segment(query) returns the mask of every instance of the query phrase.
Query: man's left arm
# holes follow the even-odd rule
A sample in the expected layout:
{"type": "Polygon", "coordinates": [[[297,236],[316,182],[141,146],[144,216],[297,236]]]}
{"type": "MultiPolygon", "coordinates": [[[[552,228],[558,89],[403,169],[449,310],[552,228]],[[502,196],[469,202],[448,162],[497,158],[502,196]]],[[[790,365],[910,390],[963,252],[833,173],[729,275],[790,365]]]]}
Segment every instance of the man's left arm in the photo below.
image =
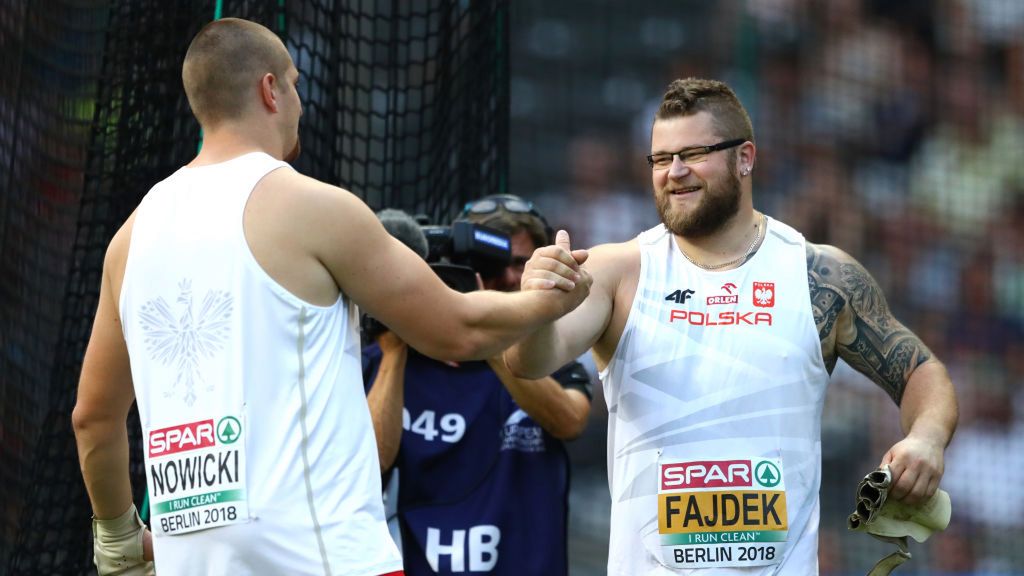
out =
{"type": "Polygon", "coordinates": [[[894,318],[880,287],[863,266],[847,254],[831,246],[808,244],[808,270],[812,301],[827,365],[833,367],[836,355],[884,389],[900,407],[901,424],[905,437],[886,452],[881,463],[889,465],[895,481],[890,496],[915,504],[928,498],[936,491],[944,470],[944,451],[956,427],[958,411],[954,388],[945,368],[918,337],[894,318]]]}
{"type": "Polygon", "coordinates": [[[122,555],[122,550],[137,553],[139,557],[128,560],[152,559],[150,534],[138,522],[133,506],[129,470],[129,444],[126,421],[135,396],[133,387],[127,346],[123,336],[112,279],[111,267],[123,269],[122,248],[126,243],[126,234],[119,233],[112,242],[105,260],[98,305],[91,335],[83,362],[76,403],[72,416],[81,470],[93,510],[95,536],[98,549],[97,565],[101,572],[122,565],[123,560],[111,560],[113,564],[107,564],[106,552],[112,557],[122,555]]]}
{"type": "MultiPolygon", "coordinates": [[[[514,376],[505,364],[501,355],[488,359],[489,365],[499,378],[519,407],[552,436],[561,440],[571,440],[580,436],[586,425],[590,409],[590,398],[584,391],[586,387],[563,387],[562,383],[551,376],[535,380],[522,379],[514,376]]],[[[582,377],[586,379],[586,371],[581,365],[575,363],[565,374],[565,378],[580,380],[578,374],[582,370],[582,377]]]]}

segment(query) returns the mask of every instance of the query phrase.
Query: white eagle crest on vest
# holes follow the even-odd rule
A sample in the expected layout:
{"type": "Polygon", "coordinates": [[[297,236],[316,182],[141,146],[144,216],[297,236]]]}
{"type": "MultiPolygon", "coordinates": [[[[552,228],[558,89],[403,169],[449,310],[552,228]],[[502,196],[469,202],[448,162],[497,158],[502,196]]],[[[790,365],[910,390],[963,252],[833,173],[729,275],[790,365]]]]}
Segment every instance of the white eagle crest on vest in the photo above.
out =
{"type": "Polygon", "coordinates": [[[755,297],[760,305],[767,305],[771,301],[773,297],[773,293],[772,289],[768,288],[760,288],[755,291],[755,297]]]}
{"type": "MultiPolygon", "coordinates": [[[[165,392],[165,396],[171,396],[180,384],[184,389],[184,402],[191,407],[196,400],[195,387],[203,381],[199,368],[200,361],[205,358],[211,358],[222,349],[229,334],[233,302],[231,295],[224,291],[208,291],[204,297],[197,313],[193,316],[193,298],[190,279],[183,279],[178,286],[180,291],[176,303],[184,307],[177,317],[162,296],[149,301],[142,305],[139,311],[140,324],[145,334],[145,344],[154,360],[177,367],[177,377],[172,388],[165,392]]],[[[212,385],[207,385],[207,390],[212,390],[212,385]]]]}

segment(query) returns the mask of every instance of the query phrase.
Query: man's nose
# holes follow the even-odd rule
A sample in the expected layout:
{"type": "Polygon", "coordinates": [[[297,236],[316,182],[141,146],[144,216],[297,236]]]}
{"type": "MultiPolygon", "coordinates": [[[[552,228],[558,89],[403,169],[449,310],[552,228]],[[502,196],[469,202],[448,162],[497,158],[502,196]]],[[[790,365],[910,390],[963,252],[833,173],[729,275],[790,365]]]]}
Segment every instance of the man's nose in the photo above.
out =
{"type": "Polygon", "coordinates": [[[672,163],[669,168],[669,178],[680,178],[686,176],[691,170],[691,168],[681,160],[678,155],[673,155],[672,163]]]}

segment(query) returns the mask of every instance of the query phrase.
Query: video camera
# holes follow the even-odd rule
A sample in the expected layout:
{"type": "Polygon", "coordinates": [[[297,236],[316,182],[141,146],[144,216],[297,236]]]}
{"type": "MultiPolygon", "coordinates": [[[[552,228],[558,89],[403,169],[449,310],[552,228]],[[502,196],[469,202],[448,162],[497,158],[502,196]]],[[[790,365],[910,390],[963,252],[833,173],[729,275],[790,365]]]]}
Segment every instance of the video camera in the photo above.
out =
{"type": "Polygon", "coordinates": [[[503,273],[505,268],[511,263],[511,242],[508,235],[493,228],[460,219],[449,226],[428,225],[420,227],[427,239],[428,249],[427,262],[447,285],[460,292],[469,292],[477,289],[477,282],[475,276],[478,272],[483,279],[493,278],[503,273]]]}
{"type": "MultiPolygon", "coordinates": [[[[511,241],[508,235],[491,227],[459,219],[449,226],[423,224],[421,217],[416,219],[427,241],[428,253],[425,260],[446,285],[460,292],[467,293],[477,289],[477,272],[484,279],[492,278],[502,274],[511,261],[511,241]]],[[[361,321],[363,345],[373,342],[387,327],[371,316],[364,314],[361,321]]]]}

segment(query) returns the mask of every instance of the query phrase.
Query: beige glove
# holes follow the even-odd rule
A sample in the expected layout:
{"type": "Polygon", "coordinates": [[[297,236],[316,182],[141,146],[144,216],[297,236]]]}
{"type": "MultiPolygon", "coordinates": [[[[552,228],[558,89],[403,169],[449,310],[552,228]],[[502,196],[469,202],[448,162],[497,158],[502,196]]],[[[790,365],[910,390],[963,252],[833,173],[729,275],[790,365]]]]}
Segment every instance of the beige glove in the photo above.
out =
{"type": "Polygon", "coordinates": [[[887,465],[867,474],[856,488],[856,510],[848,517],[848,526],[850,530],[866,532],[880,540],[896,544],[898,550],[881,560],[873,567],[867,576],[886,576],[911,557],[906,537],[910,536],[918,542],[924,542],[932,533],[945,529],[949,524],[951,513],[951,503],[948,493],[940,489],[927,501],[919,506],[911,506],[898,501],[888,501],[887,496],[892,483],[892,475],[887,465]]]}
{"type": "Polygon", "coordinates": [[[143,561],[143,540],[146,529],[139,516],[136,508],[133,503],[126,512],[117,518],[102,520],[93,518],[94,549],[94,561],[99,576],[155,576],[154,562],[143,561]]]}

